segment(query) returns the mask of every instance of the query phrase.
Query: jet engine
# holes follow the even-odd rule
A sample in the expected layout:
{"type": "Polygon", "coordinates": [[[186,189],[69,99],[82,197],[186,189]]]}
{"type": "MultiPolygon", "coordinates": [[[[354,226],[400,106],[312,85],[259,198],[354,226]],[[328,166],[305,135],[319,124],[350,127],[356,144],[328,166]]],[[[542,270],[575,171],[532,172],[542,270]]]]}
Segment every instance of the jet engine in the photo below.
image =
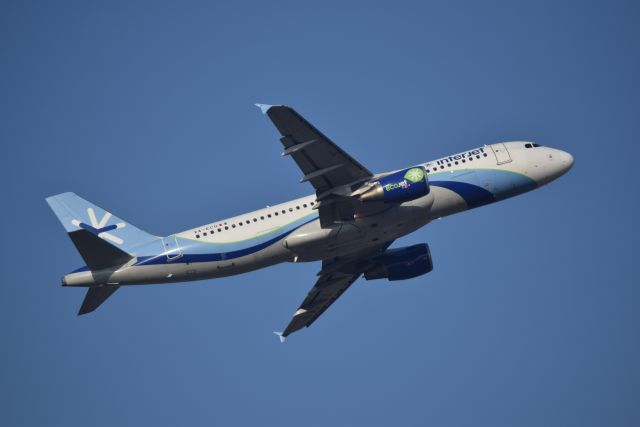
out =
{"type": "Polygon", "coordinates": [[[389,174],[369,184],[368,188],[359,195],[359,199],[364,202],[374,201],[393,202],[404,202],[416,199],[429,194],[430,190],[427,175],[423,166],[417,166],[411,168],[389,174]]]}
{"type": "Polygon", "coordinates": [[[366,280],[373,280],[386,278],[390,281],[404,280],[423,275],[433,270],[433,264],[429,248],[427,244],[418,244],[411,246],[387,250],[375,260],[375,264],[369,270],[365,271],[364,276],[366,280]]]}

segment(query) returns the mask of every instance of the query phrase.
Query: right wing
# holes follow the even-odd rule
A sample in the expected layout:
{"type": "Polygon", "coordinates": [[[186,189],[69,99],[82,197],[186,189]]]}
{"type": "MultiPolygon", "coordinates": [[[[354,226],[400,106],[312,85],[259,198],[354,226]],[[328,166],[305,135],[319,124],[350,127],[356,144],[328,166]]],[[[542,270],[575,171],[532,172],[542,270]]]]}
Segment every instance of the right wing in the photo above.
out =
{"type": "Polygon", "coordinates": [[[309,326],[329,308],[360,276],[365,270],[371,266],[371,259],[385,251],[392,242],[387,242],[380,245],[366,248],[348,256],[335,258],[331,260],[324,260],[322,264],[322,270],[318,273],[319,277],[317,281],[295,313],[292,319],[284,331],[277,334],[283,339],[293,332],[309,326]]]}
{"type": "Polygon", "coordinates": [[[359,278],[360,274],[352,274],[334,273],[321,276],[316,283],[295,313],[292,319],[284,331],[281,335],[283,338],[298,330],[309,326],[332,304],[359,278]]]}

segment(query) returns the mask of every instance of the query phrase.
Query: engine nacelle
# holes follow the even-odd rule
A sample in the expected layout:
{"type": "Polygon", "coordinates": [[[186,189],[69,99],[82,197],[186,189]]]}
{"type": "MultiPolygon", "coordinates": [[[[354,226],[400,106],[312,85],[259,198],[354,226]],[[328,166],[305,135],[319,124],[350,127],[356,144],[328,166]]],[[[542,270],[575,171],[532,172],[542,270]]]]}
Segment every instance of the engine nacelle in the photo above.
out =
{"type": "Polygon", "coordinates": [[[427,175],[423,166],[417,166],[412,168],[407,169],[385,176],[374,182],[372,187],[360,195],[360,200],[364,202],[371,201],[396,202],[404,202],[417,199],[426,195],[430,192],[427,175]]]}
{"type": "Polygon", "coordinates": [[[373,280],[386,278],[390,281],[404,280],[423,275],[433,270],[433,264],[429,248],[427,244],[418,244],[412,246],[387,250],[376,261],[374,267],[364,273],[365,280],[373,280]]]}

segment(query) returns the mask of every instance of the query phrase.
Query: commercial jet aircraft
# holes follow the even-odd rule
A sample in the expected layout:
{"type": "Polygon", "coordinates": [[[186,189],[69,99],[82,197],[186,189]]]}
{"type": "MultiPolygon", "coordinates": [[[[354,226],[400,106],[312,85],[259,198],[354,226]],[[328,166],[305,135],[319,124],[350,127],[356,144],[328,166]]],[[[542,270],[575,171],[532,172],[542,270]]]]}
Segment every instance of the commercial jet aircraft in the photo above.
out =
{"type": "Polygon", "coordinates": [[[362,275],[367,280],[386,279],[392,281],[410,279],[430,272],[434,268],[428,244],[389,249],[393,241],[418,229],[433,220],[515,196],[545,185],[567,172],[573,165],[573,158],[569,153],[529,142],[508,142],[486,145],[392,172],[373,173],[344,151],[290,107],[256,104],[273,122],[281,135],[282,155],[291,157],[302,171],[301,183],[308,182],[314,187],[315,194],[230,218],[224,219],[164,237],[149,234],[72,193],[65,193],[46,198],[47,202],[63,225],[86,265],[62,277],[62,286],[89,288],[78,314],[92,312],[123,285],[156,284],[215,278],[239,274],[284,262],[321,262],[316,282],[283,332],[277,332],[281,339],[304,327],[308,327],[362,275]]]}

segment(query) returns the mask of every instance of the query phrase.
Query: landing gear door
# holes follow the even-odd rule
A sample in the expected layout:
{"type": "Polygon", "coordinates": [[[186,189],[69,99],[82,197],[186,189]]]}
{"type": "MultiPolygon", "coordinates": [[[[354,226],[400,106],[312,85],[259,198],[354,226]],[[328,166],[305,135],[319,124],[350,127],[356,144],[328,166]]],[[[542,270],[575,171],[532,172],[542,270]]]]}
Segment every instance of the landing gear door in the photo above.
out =
{"type": "Polygon", "coordinates": [[[166,257],[169,262],[177,260],[179,258],[183,255],[177,241],[175,235],[171,235],[162,239],[164,251],[166,257]]]}
{"type": "Polygon", "coordinates": [[[512,160],[508,151],[505,145],[501,143],[497,143],[499,144],[494,144],[490,145],[491,148],[495,156],[498,165],[511,162],[512,160]]]}

